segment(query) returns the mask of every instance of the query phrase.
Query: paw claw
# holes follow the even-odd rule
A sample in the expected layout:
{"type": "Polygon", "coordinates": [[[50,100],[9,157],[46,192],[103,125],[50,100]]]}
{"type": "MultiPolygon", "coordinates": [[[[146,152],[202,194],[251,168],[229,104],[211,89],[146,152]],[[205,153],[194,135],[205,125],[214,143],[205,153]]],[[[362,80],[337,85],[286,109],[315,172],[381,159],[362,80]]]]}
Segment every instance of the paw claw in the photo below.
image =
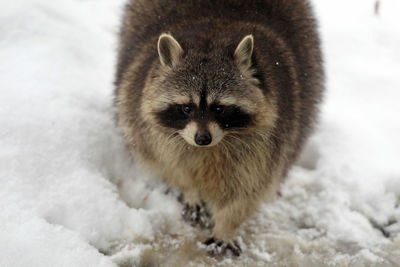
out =
{"type": "Polygon", "coordinates": [[[216,239],[212,237],[207,239],[204,243],[207,247],[207,250],[210,255],[214,256],[221,255],[225,253],[229,250],[231,251],[233,255],[237,257],[240,256],[240,255],[242,251],[240,247],[236,241],[232,242],[226,242],[222,240],[216,240],[216,239]]]}
{"type": "Polygon", "coordinates": [[[238,255],[239,257],[242,251],[240,247],[236,244],[233,246],[230,244],[227,245],[227,250],[231,250],[234,255],[238,257],[238,255]]]}

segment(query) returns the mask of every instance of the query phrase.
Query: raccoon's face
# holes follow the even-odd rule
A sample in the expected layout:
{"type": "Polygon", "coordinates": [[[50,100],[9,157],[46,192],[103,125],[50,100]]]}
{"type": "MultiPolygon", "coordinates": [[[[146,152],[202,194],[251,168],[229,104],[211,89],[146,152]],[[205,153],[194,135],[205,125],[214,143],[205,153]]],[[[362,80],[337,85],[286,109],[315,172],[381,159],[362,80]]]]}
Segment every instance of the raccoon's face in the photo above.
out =
{"type": "Polygon", "coordinates": [[[261,124],[266,123],[264,115],[269,113],[263,92],[257,87],[258,83],[250,69],[253,46],[253,36],[246,36],[237,47],[233,55],[223,50],[211,54],[188,51],[185,55],[181,46],[171,35],[163,34],[159,39],[158,48],[161,64],[151,76],[145,89],[143,106],[145,113],[149,114],[153,121],[171,137],[179,134],[188,144],[199,147],[208,147],[217,145],[227,135],[234,133],[243,133],[261,124]]]}
{"type": "Polygon", "coordinates": [[[187,97],[185,101],[170,104],[164,109],[159,111],[155,114],[159,123],[166,128],[174,129],[190,144],[196,146],[214,146],[220,142],[228,131],[243,129],[252,125],[253,121],[253,116],[233,103],[220,102],[220,100],[214,101],[207,101],[207,95],[201,92],[199,95],[187,97]]]}

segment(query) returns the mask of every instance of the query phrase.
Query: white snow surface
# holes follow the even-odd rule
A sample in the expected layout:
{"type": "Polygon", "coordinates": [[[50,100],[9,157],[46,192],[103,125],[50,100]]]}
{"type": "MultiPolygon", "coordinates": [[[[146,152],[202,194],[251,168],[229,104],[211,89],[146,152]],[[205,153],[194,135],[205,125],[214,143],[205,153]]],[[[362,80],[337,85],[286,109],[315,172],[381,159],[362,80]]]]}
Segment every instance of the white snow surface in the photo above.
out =
{"type": "Polygon", "coordinates": [[[400,266],[400,41],[399,18],[400,2],[396,0],[383,0],[379,17],[373,14],[374,0],[319,0],[313,2],[320,24],[327,71],[327,90],[318,129],[310,139],[299,162],[293,167],[281,190],[281,196],[273,202],[262,205],[259,212],[242,226],[238,240],[244,251],[240,258],[230,257],[210,258],[201,244],[210,231],[191,227],[180,218],[181,206],[176,199],[176,193],[167,193],[167,185],[134,165],[114,122],[113,95],[118,31],[124,0],[0,0],[0,266],[267,266],[400,266]]]}

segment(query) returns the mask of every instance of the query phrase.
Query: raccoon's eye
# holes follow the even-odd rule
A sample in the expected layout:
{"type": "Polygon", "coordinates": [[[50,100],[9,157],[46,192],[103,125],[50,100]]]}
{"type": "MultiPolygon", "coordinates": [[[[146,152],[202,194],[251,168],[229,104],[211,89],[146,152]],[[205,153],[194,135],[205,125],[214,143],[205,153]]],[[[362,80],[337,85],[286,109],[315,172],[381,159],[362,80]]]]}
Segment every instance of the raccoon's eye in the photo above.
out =
{"type": "Polygon", "coordinates": [[[214,112],[217,114],[221,114],[225,111],[225,107],[223,106],[215,106],[214,108],[214,112]]]}
{"type": "Polygon", "coordinates": [[[187,105],[182,105],[182,112],[187,115],[191,115],[190,114],[192,110],[191,106],[187,105]]]}

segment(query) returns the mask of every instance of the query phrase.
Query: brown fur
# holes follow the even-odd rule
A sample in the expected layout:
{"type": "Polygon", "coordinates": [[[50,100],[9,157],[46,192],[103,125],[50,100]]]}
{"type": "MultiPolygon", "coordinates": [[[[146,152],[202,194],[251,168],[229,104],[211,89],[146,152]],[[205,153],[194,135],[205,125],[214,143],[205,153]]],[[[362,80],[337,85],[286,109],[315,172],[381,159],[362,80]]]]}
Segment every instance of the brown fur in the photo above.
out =
{"type": "Polygon", "coordinates": [[[135,157],[183,192],[188,202],[197,203],[203,199],[211,209],[215,223],[213,236],[220,240],[231,241],[240,225],[254,212],[261,200],[273,196],[299,152],[314,123],[323,88],[323,74],[319,44],[314,21],[307,0],[229,0],[225,1],[195,0],[186,1],[158,0],[135,0],[127,5],[122,28],[116,83],[116,102],[118,123],[135,157]],[[224,131],[223,139],[215,146],[198,148],[185,142],[180,132],[160,125],[154,114],[165,109],[169,104],[191,100],[199,106],[201,91],[207,90],[207,102],[217,101],[233,103],[250,113],[254,121],[249,127],[224,131]]]}

